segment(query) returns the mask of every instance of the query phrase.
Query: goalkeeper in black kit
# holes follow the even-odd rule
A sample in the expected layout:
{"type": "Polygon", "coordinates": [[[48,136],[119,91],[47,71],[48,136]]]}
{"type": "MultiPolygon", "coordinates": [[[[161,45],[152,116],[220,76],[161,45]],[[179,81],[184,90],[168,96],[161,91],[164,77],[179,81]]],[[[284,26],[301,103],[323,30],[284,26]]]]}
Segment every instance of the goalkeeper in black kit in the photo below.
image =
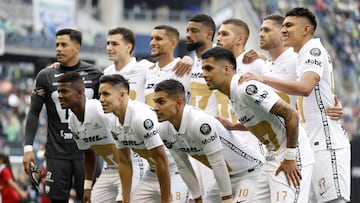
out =
{"type": "Polygon", "coordinates": [[[25,130],[25,140],[23,164],[25,172],[30,175],[30,163],[36,164],[32,147],[36,134],[39,121],[39,117],[43,104],[45,104],[48,118],[48,130],[46,146],[46,162],[47,164],[45,186],[44,191],[45,195],[51,199],[52,203],[67,203],[70,196],[70,189],[75,186],[77,199],[81,200],[83,196],[84,179],[83,152],[78,149],[70,131],[68,127],[68,121],[70,110],[61,108],[58,98],[57,85],[58,78],[66,72],[71,71],[77,71],[83,78],[85,85],[85,91],[88,98],[98,98],[99,77],[101,76],[101,71],[92,65],[79,60],[78,56],[81,46],[82,37],[79,31],[71,29],[61,29],[56,34],[56,57],[61,66],[54,68],[46,68],[40,71],[36,77],[33,92],[31,96],[31,104],[29,112],[27,116],[25,130]]]}

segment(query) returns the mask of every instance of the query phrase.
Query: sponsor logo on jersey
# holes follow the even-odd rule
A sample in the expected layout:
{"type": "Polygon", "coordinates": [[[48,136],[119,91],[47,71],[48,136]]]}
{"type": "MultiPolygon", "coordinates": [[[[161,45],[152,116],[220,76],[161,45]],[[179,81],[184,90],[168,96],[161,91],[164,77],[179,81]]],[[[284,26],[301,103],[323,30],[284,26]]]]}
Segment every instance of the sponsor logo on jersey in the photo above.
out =
{"type": "Polygon", "coordinates": [[[54,74],[55,79],[56,78],[61,76],[65,73],[56,73],[58,74],[54,74]]]}
{"type": "Polygon", "coordinates": [[[239,122],[243,124],[248,122],[249,121],[254,118],[254,115],[249,118],[245,115],[245,116],[242,117],[238,119],[239,122]]]}
{"type": "Polygon", "coordinates": [[[146,84],[148,85],[144,88],[147,89],[153,89],[155,87],[155,83],[149,83],[151,84],[146,84]]]}
{"type": "Polygon", "coordinates": [[[322,66],[322,62],[318,60],[314,59],[309,59],[305,61],[305,64],[312,65],[313,64],[320,67],[322,66]]]}
{"type": "Polygon", "coordinates": [[[191,148],[181,147],[183,148],[179,148],[179,151],[188,153],[193,152],[199,152],[202,150],[195,148],[197,147],[189,147],[191,148]]]}
{"type": "Polygon", "coordinates": [[[159,133],[158,132],[157,130],[153,130],[149,132],[147,132],[144,136],[145,140],[146,139],[150,138],[155,135],[159,133]]]}
{"type": "Polygon", "coordinates": [[[265,160],[269,162],[270,161],[275,161],[275,156],[273,155],[267,155],[269,156],[265,156],[265,160]]]}
{"type": "Polygon", "coordinates": [[[205,123],[200,126],[200,131],[203,135],[207,135],[211,133],[211,128],[209,124],[205,123]]]}
{"type": "Polygon", "coordinates": [[[112,136],[114,140],[118,141],[118,135],[120,135],[116,133],[112,131],[111,131],[112,136]]]}
{"type": "Polygon", "coordinates": [[[171,149],[176,142],[177,141],[172,142],[165,140],[163,140],[163,142],[166,147],[166,148],[171,149]]]}
{"type": "Polygon", "coordinates": [[[318,48],[313,48],[310,50],[310,54],[313,56],[320,56],[321,54],[321,50],[318,48]]]}
{"type": "Polygon", "coordinates": [[[264,90],[262,94],[259,95],[258,99],[255,100],[255,103],[259,105],[260,104],[262,103],[264,99],[268,96],[269,93],[265,90],[264,90]]]}
{"type": "Polygon", "coordinates": [[[80,76],[84,76],[88,75],[88,72],[84,71],[80,71],[79,74],[80,76]]]}
{"type": "Polygon", "coordinates": [[[258,90],[256,86],[252,84],[248,85],[246,88],[246,92],[248,95],[252,95],[256,94],[258,90]]]}
{"type": "Polygon", "coordinates": [[[124,141],[119,141],[125,146],[138,146],[143,144],[144,142],[139,143],[138,144],[136,140],[122,140],[124,141]]]}
{"type": "Polygon", "coordinates": [[[207,138],[202,140],[202,142],[204,145],[209,143],[217,139],[217,137],[218,137],[216,133],[215,134],[210,136],[210,137],[207,138]]]}
{"type": "Polygon", "coordinates": [[[102,136],[102,137],[99,135],[95,135],[97,136],[86,137],[88,138],[83,138],[83,141],[87,143],[92,142],[100,141],[108,137],[106,136],[102,136]]]}
{"type": "Polygon", "coordinates": [[[191,78],[203,78],[203,73],[199,72],[197,73],[191,73],[191,78]]]}
{"type": "Polygon", "coordinates": [[[143,124],[144,128],[147,130],[149,130],[153,128],[154,126],[153,121],[150,119],[146,119],[143,124]]]}
{"type": "Polygon", "coordinates": [[[94,125],[93,130],[94,130],[98,129],[102,127],[100,124],[96,123],[94,123],[94,125]]]}
{"type": "Polygon", "coordinates": [[[85,84],[92,84],[94,82],[91,80],[85,80],[83,77],[84,83],[85,84]]]}

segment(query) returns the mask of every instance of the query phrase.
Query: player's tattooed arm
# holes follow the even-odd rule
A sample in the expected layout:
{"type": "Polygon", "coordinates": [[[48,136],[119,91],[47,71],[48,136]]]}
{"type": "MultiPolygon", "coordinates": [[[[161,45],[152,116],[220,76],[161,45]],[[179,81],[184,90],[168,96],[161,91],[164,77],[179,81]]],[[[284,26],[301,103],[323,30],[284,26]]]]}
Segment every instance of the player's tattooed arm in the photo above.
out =
{"type": "Polygon", "coordinates": [[[287,156],[285,153],[285,159],[281,163],[275,174],[278,175],[282,171],[284,172],[289,186],[293,185],[295,187],[299,187],[302,177],[297,165],[297,163],[295,159],[296,155],[296,149],[298,142],[298,135],[299,121],[298,112],[293,108],[289,105],[280,99],[279,99],[272,108],[270,112],[276,115],[283,117],[285,122],[287,134],[287,153],[289,152],[291,156],[287,156]]]}
{"type": "Polygon", "coordinates": [[[275,104],[270,111],[272,113],[278,116],[283,117],[285,122],[287,134],[287,148],[297,148],[298,138],[299,118],[297,110],[293,108],[288,104],[282,100],[280,98],[275,104]]]}

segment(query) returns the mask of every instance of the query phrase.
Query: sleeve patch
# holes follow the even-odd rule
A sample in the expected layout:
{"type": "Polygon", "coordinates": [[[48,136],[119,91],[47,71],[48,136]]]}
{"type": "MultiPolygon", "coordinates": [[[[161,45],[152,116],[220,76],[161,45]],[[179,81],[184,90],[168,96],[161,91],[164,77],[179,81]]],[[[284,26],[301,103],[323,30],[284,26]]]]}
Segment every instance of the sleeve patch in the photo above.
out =
{"type": "Polygon", "coordinates": [[[145,129],[148,130],[152,129],[154,126],[153,121],[149,119],[146,119],[143,124],[145,129]]]}
{"type": "Polygon", "coordinates": [[[255,85],[251,84],[247,86],[246,89],[246,93],[249,95],[253,95],[257,93],[258,91],[258,89],[255,85]]]}
{"type": "Polygon", "coordinates": [[[211,128],[209,124],[205,123],[200,126],[200,131],[203,135],[207,135],[210,134],[211,130],[211,128]]]}
{"type": "Polygon", "coordinates": [[[319,48],[313,48],[310,50],[310,54],[313,56],[320,56],[321,54],[321,52],[319,48]]]}

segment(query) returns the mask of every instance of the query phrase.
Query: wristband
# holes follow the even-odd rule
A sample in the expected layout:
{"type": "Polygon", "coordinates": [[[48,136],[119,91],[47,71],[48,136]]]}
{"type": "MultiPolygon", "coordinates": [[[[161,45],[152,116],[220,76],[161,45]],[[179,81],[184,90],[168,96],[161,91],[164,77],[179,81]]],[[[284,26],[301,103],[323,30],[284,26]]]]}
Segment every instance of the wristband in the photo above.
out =
{"type": "Polygon", "coordinates": [[[31,145],[25,145],[23,151],[24,149],[24,153],[29,152],[33,152],[33,146],[31,145]]]}
{"type": "Polygon", "coordinates": [[[93,181],[91,180],[89,180],[85,179],[84,184],[84,190],[91,189],[92,187],[92,185],[93,181]]]}
{"type": "Polygon", "coordinates": [[[297,152],[296,148],[286,148],[284,159],[287,160],[295,160],[296,158],[296,150],[297,152]]]}
{"type": "Polygon", "coordinates": [[[229,199],[223,200],[222,199],[222,203],[232,203],[232,198],[229,199]]]}

